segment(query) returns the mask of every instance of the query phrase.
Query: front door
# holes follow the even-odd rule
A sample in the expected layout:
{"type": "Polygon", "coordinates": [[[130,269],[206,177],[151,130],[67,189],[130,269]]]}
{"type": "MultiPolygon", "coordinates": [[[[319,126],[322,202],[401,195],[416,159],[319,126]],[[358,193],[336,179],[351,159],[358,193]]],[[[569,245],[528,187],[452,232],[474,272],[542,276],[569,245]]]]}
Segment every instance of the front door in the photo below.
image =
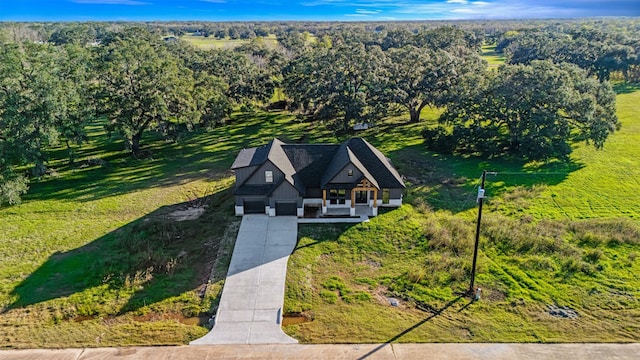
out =
{"type": "Polygon", "coordinates": [[[356,191],[355,196],[356,204],[366,204],[368,200],[368,191],[356,191]]]}

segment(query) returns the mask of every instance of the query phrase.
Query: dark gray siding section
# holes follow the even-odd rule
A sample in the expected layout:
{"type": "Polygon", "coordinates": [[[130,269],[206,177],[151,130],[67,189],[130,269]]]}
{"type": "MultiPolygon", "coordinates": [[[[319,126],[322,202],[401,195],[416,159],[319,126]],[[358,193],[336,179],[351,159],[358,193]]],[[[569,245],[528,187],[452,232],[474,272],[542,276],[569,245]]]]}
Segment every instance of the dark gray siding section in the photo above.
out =
{"type": "MultiPolygon", "coordinates": [[[[403,189],[397,188],[393,188],[389,190],[390,199],[401,199],[402,197],[403,189]]],[[[380,199],[382,198],[380,197],[379,197],[380,199]]]]}
{"type": "Polygon", "coordinates": [[[258,167],[254,166],[250,166],[252,167],[239,168],[235,170],[236,180],[236,187],[242,185],[249,177],[255,170],[258,167]]]}
{"type": "Polygon", "coordinates": [[[243,206],[245,200],[248,201],[262,201],[266,203],[266,198],[261,196],[235,196],[236,201],[235,202],[236,206],[243,206]]]}
{"type": "Polygon", "coordinates": [[[353,183],[360,178],[362,174],[352,163],[348,163],[329,183],[353,183]],[[353,174],[352,176],[348,176],[349,170],[352,170],[353,174]]]}
{"type": "Polygon", "coordinates": [[[295,201],[299,207],[302,207],[302,199],[299,195],[298,191],[288,182],[284,181],[272,194],[270,200],[270,206],[275,208],[275,203],[279,201],[295,201]]]}
{"type": "Polygon", "coordinates": [[[265,179],[265,171],[273,171],[273,183],[275,184],[279,182],[284,176],[284,175],[274,164],[269,161],[267,161],[257,169],[257,171],[248,179],[246,183],[250,185],[261,185],[266,184],[265,179]]]}
{"type": "Polygon", "coordinates": [[[307,188],[306,190],[305,197],[308,198],[322,198],[322,190],[319,188],[307,188]]]}

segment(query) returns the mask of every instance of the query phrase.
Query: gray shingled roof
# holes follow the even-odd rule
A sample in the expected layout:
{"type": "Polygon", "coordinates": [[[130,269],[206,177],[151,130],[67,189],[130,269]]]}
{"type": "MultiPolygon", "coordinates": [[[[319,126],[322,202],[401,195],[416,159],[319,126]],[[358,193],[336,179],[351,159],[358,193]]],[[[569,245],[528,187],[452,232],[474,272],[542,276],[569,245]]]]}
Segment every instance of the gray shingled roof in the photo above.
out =
{"type": "Polygon", "coordinates": [[[331,144],[288,144],[282,146],[296,172],[294,176],[294,180],[296,188],[301,183],[303,188],[321,188],[321,179],[336,150],[339,148],[339,145],[331,144]]]}
{"type": "Polygon", "coordinates": [[[284,151],[282,146],[285,145],[283,142],[276,138],[271,141],[271,146],[268,155],[268,159],[277,167],[284,173],[285,178],[291,185],[295,186],[294,182],[293,177],[296,172],[291,162],[284,151]]]}
{"type": "Polygon", "coordinates": [[[259,147],[244,149],[242,149],[234,161],[231,167],[232,171],[234,169],[252,166],[262,165],[267,159],[272,145],[274,141],[272,140],[267,144],[259,147]]]}
{"type": "Polygon", "coordinates": [[[401,176],[386,157],[377,149],[365,140],[361,138],[350,138],[347,142],[349,148],[353,153],[374,177],[378,183],[380,188],[404,188],[405,186],[401,176]]]}
{"type": "Polygon", "coordinates": [[[370,180],[373,185],[379,188],[376,178],[369,172],[367,168],[352,151],[349,146],[349,140],[340,145],[339,149],[335,153],[331,162],[323,174],[321,182],[322,187],[326,187],[329,182],[349,163],[353,164],[366,178],[370,180]]]}
{"type": "MultiPolygon", "coordinates": [[[[269,160],[283,172],[286,180],[302,193],[306,187],[311,188],[325,187],[329,181],[350,162],[356,167],[378,188],[405,188],[401,177],[382,153],[362,138],[351,138],[340,145],[330,144],[286,144],[276,138],[264,146],[242,150],[238,155],[233,164],[231,169],[260,165],[269,160]]],[[[256,192],[257,188],[245,188],[240,192],[256,192]]],[[[238,190],[244,187],[241,183],[238,190]]]]}

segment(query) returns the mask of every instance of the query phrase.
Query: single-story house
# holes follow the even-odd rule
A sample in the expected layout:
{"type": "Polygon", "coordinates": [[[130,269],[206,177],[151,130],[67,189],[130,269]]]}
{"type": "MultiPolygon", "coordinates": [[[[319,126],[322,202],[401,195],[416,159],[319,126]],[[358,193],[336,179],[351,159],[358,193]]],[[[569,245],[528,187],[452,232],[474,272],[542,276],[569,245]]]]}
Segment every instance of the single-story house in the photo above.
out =
{"type": "Polygon", "coordinates": [[[405,187],[403,180],[391,163],[381,152],[362,138],[352,138],[340,144],[286,144],[275,138],[267,144],[259,147],[244,149],[238,154],[231,168],[235,173],[236,178],[235,191],[235,214],[264,213],[270,216],[283,215],[292,215],[303,216],[305,204],[321,207],[323,215],[331,208],[349,208],[351,216],[355,215],[355,206],[369,206],[373,215],[377,215],[379,206],[397,207],[402,205],[402,194],[405,187]]]}

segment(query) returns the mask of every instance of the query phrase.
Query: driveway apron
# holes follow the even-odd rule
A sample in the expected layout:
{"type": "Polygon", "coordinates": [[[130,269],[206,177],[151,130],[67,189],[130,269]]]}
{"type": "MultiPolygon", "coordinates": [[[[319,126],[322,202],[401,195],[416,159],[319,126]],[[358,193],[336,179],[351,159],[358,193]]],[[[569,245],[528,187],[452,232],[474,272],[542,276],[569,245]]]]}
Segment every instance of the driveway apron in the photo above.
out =
{"type": "Polygon", "coordinates": [[[298,343],[295,339],[288,336],[281,330],[282,311],[287,264],[289,256],[295,247],[297,240],[297,218],[293,216],[269,217],[265,215],[244,215],[240,226],[213,328],[207,335],[190,343],[192,345],[231,344],[283,344],[298,343]]]}

